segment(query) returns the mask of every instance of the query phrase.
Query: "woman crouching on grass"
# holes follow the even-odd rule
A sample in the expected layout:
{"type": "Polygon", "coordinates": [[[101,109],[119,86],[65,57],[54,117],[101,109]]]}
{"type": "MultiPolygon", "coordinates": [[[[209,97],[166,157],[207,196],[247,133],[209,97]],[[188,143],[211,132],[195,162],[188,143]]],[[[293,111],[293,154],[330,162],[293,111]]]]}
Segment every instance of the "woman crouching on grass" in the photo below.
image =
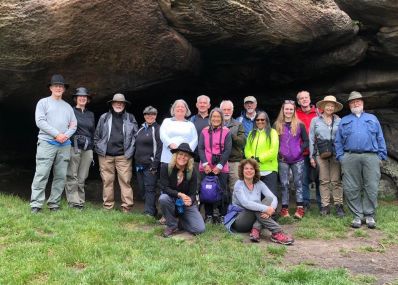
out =
{"type": "Polygon", "coordinates": [[[167,226],[164,232],[164,237],[169,237],[178,231],[179,228],[187,231],[195,235],[205,232],[205,224],[196,204],[197,182],[197,173],[193,167],[193,152],[187,143],[182,143],[176,148],[171,150],[172,154],[171,161],[167,164],[162,164],[160,174],[160,181],[162,193],[159,198],[159,202],[162,213],[165,217],[167,226]]]}
{"type": "Polygon", "coordinates": [[[281,226],[271,218],[277,207],[277,198],[260,179],[259,164],[253,159],[245,159],[240,162],[238,171],[239,179],[235,184],[232,200],[232,205],[229,207],[227,216],[225,218],[225,225],[229,231],[244,232],[249,232],[251,229],[250,238],[251,242],[259,242],[261,230],[265,228],[271,231],[271,241],[282,244],[288,245],[293,244],[294,240],[282,231],[281,226]],[[265,197],[261,201],[261,193],[265,197]]]}

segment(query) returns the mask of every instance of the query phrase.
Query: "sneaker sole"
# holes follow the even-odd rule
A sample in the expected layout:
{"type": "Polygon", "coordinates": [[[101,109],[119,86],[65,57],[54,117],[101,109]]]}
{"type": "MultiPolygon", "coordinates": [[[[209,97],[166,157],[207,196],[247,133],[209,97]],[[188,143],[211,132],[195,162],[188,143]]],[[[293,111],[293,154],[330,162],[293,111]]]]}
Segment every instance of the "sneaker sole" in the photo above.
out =
{"type": "Polygon", "coordinates": [[[356,229],[361,228],[361,224],[351,224],[351,227],[356,229]]]}
{"type": "Polygon", "coordinates": [[[275,243],[278,243],[284,245],[290,245],[294,243],[294,241],[283,242],[275,239],[271,237],[271,241],[275,243]]]}
{"type": "Polygon", "coordinates": [[[368,225],[366,226],[370,229],[375,229],[376,227],[376,225],[368,225]]]}
{"type": "Polygon", "coordinates": [[[297,219],[301,220],[303,217],[304,216],[300,216],[294,215],[294,218],[297,219]]]}

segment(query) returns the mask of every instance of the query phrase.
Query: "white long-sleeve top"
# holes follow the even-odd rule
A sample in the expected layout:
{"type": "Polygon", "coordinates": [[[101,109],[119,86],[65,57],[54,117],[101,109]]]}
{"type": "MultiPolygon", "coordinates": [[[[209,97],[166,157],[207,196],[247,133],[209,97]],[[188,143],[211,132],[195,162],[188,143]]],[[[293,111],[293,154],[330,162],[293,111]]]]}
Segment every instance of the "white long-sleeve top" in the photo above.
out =
{"type": "Polygon", "coordinates": [[[187,120],[183,121],[178,121],[173,118],[166,118],[162,123],[160,129],[160,138],[163,144],[162,152],[161,157],[161,162],[168,163],[170,162],[172,155],[170,151],[169,145],[174,143],[178,146],[182,143],[188,143],[192,151],[195,150],[198,143],[198,137],[196,129],[193,123],[187,120]]]}

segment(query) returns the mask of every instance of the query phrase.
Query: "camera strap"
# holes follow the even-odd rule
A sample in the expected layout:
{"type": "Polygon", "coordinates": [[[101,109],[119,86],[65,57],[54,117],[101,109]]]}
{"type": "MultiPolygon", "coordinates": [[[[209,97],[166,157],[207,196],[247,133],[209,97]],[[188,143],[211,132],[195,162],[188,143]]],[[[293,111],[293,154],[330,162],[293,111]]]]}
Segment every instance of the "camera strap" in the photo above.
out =
{"type": "MultiPolygon", "coordinates": [[[[209,128],[210,134],[210,144],[211,154],[213,157],[213,130],[214,130],[213,128],[209,128]]],[[[223,128],[224,127],[220,126],[221,129],[219,141],[220,149],[220,154],[219,152],[220,156],[223,152],[222,139],[223,132],[223,128]]]]}

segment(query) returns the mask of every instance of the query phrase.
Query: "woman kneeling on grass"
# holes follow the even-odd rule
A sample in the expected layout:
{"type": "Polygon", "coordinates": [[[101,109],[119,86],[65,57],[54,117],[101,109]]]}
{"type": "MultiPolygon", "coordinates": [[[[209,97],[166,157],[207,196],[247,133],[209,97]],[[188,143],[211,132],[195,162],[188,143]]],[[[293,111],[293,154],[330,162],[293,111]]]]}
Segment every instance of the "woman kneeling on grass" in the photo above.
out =
{"type": "Polygon", "coordinates": [[[169,237],[178,231],[179,228],[187,231],[193,234],[199,234],[205,232],[205,224],[196,204],[197,182],[197,174],[193,167],[193,152],[187,143],[182,143],[176,148],[171,150],[172,154],[171,161],[167,164],[161,164],[160,181],[162,193],[159,198],[159,202],[161,210],[166,220],[167,227],[164,232],[164,237],[169,237]]]}
{"type": "Polygon", "coordinates": [[[244,159],[239,165],[239,180],[235,183],[231,206],[229,207],[227,216],[225,218],[225,225],[229,231],[244,232],[249,232],[251,229],[250,238],[252,242],[259,242],[261,230],[265,228],[271,231],[271,241],[282,244],[289,245],[295,241],[282,231],[281,226],[271,218],[277,207],[277,198],[260,179],[259,164],[253,159],[244,159]],[[265,197],[261,201],[261,193],[265,197]]]}

